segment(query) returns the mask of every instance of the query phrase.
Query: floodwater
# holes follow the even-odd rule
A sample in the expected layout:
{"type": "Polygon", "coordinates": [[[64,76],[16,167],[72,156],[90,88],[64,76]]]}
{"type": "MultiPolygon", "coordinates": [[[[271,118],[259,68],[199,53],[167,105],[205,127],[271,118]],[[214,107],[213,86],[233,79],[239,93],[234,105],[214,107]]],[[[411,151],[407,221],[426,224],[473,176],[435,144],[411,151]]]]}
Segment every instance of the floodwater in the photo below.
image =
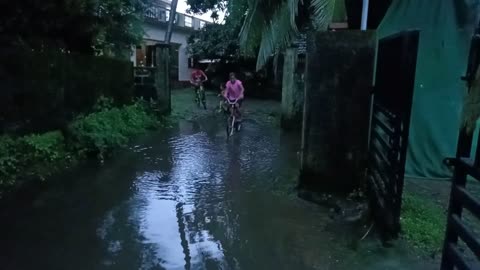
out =
{"type": "Polygon", "coordinates": [[[246,115],[244,129],[227,141],[223,121],[213,117],[192,121],[181,121],[170,129],[152,133],[104,164],[89,164],[61,176],[56,183],[30,201],[13,202],[0,216],[0,269],[9,270],[35,269],[62,270],[119,269],[123,270],[146,269],[340,269],[432,269],[430,265],[422,261],[405,248],[381,248],[374,235],[352,245],[367,231],[362,227],[357,230],[331,219],[329,209],[298,199],[295,191],[299,141],[298,136],[282,134],[278,128],[255,121],[246,115]]]}

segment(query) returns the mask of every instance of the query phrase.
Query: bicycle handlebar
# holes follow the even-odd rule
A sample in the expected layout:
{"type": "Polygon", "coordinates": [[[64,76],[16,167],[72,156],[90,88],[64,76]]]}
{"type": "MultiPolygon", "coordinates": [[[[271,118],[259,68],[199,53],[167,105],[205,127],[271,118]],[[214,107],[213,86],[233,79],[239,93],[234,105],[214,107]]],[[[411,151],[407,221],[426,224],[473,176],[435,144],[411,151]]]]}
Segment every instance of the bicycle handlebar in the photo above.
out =
{"type": "Polygon", "coordinates": [[[232,102],[228,99],[226,99],[229,104],[231,105],[235,105],[238,101],[238,99],[236,99],[236,100],[232,102]]]}
{"type": "Polygon", "coordinates": [[[190,80],[191,84],[198,84],[203,83],[209,80],[194,81],[191,80],[191,82],[190,80]]]}

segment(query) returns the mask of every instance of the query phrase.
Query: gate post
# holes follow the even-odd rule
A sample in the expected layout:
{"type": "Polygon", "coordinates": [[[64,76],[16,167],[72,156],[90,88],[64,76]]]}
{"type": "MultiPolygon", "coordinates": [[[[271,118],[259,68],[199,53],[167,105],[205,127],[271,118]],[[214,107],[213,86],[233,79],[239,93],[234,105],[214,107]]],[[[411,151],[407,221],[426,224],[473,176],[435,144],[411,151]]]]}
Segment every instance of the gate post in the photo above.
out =
{"type": "Polygon", "coordinates": [[[336,32],[322,32],[309,34],[307,41],[307,52],[306,61],[302,137],[301,152],[301,164],[300,185],[306,187],[328,192],[349,192],[360,185],[364,173],[368,132],[371,84],[373,76],[373,68],[375,52],[375,33],[368,31],[340,31],[336,32]]]}
{"type": "Polygon", "coordinates": [[[303,90],[297,83],[297,79],[296,68],[298,63],[297,54],[297,49],[292,47],[293,48],[287,48],[285,53],[283,69],[282,96],[282,106],[281,125],[283,129],[297,129],[301,128],[301,124],[303,103],[303,90]]]}
{"type": "Polygon", "coordinates": [[[156,45],[156,53],[157,71],[155,74],[155,84],[157,95],[157,100],[159,109],[161,113],[171,113],[171,98],[170,73],[170,69],[169,65],[170,61],[170,44],[160,43],[156,45]]]}

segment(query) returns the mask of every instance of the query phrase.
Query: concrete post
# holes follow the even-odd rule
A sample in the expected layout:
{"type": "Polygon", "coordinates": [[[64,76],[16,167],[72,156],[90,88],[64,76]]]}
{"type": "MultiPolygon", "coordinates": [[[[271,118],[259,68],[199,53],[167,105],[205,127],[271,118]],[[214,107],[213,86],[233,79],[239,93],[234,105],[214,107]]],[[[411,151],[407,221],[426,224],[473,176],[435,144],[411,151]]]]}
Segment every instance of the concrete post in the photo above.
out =
{"type": "Polygon", "coordinates": [[[373,76],[373,67],[375,52],[375,37],[374,32],[366,31],[341,31],[337,32],[322,32],[310,34],[308,39],[305,88],[305,95],[302,137],[301,184],[306,187],[327,191],[348,192],[359,186],[364,176],[365,163],[367,159],[367,144],[369,117],[371,84],[373,76]]]}
{"type": "Polygon", "coordinates": [[[155,74],[155,84],[157,95],[157,100],[160,113],[171,113],[171,98],[170,73],[170,69],[169,65],[170,61],[170,45],[168,44],[160,43],[156,45],[156,58],[157,70],[155,74]]]}
{"type": "Polygon", "coordinates": [[[281,124],[282,128],[292,130],[301,128],[302,121],[303,101],[303,88],[298,82],[300,74],[296,74],[297,60],[297,48],[287,48],[285,53],[283,69],[282,96],[282,107],[281,124]]]}

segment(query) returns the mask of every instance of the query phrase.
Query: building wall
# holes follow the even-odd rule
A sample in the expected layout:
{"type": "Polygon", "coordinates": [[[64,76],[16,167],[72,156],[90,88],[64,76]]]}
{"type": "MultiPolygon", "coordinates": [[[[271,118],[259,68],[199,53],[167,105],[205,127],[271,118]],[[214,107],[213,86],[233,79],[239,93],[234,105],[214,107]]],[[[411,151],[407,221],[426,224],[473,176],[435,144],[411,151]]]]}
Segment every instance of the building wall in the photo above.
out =
{"type": "MultiPolygon", "coordinates": [[[[178,59],[178,81],[188,81],[190,76],[191,71],[188,66],[187,40],[191,33],[185,32],[174,31],[172,34],[171,43],[175,43],[180,44],[178,59]]],[[[159,26],[155,26],[148,24],[144,24],[144,29],[145,33],[144,38],[146,40],[150,43],[160,42],[164,40],[165,36],[166,28],[159,26]]],[[[137,65],[134,54],[134,56],[131,57],[135,65],[137,65]]]]}

